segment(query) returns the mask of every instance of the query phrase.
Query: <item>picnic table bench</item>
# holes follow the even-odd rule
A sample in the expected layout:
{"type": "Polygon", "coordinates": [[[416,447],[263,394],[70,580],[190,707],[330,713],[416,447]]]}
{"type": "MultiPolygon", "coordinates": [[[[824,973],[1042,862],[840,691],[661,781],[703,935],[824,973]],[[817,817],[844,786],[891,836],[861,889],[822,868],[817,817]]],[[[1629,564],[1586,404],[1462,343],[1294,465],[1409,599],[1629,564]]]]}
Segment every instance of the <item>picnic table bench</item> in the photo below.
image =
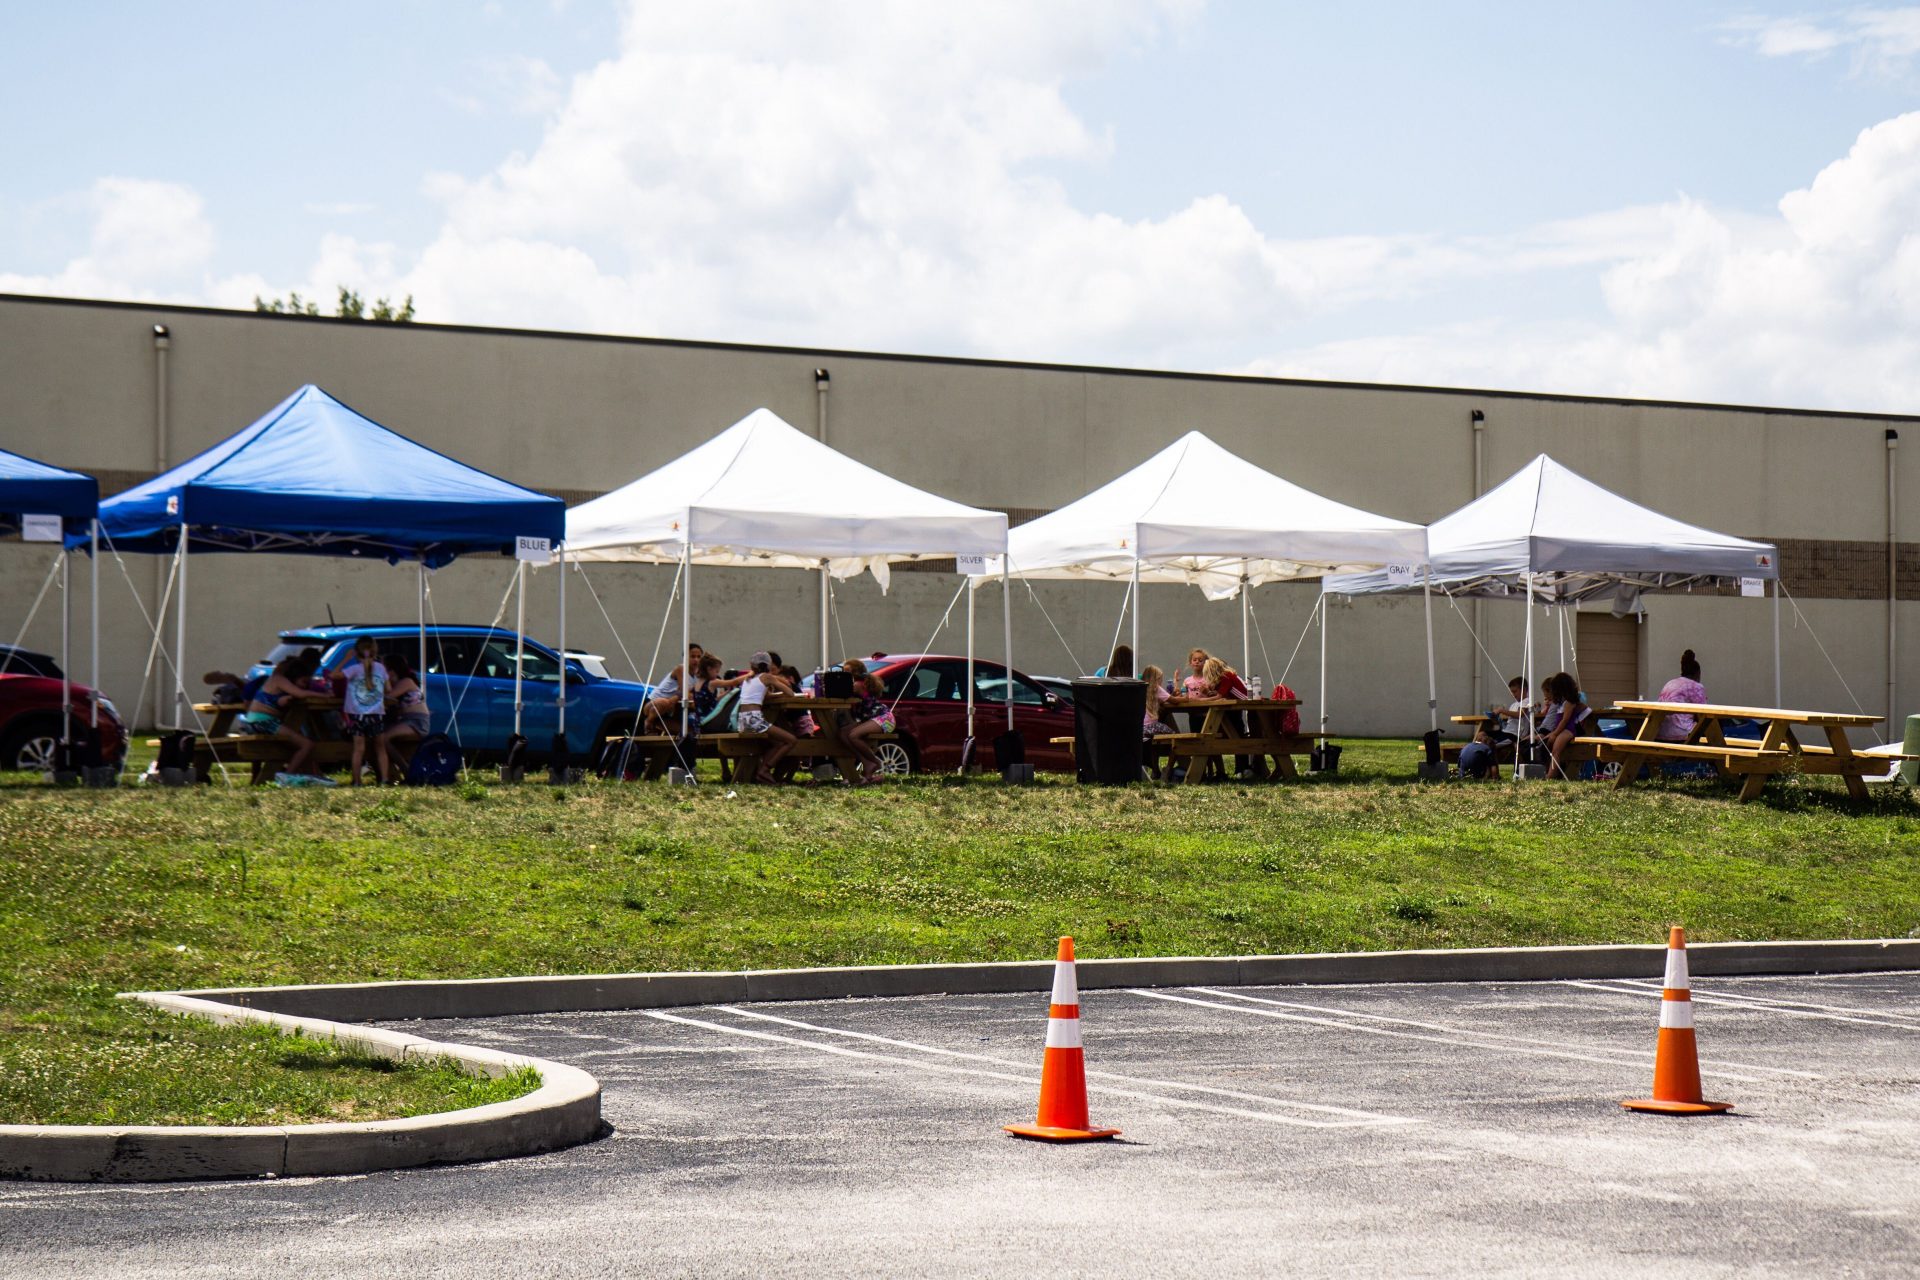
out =
{"type": "Polygon", "coordinates": [[[1614,786],[1623,787],[1638,778],[1651,763],[1704,761],[1723,779],[1742,778],[1739,799],[1743,803],[1758,796],[1769,778],[1787,771],[1842,777],[1852,798],[1866,799],[1865,776],[1883,773],[1889,756],[1855,754],[1848,739],[1848,729],[1880,723],[1881,716],[1705,704],[1623,700],[1619,707],[1645,716],[1633,739],[1579,738],[1577,743],[1595,745],[1602,759],[1622,765],[1614,786]],[[1694,716],[1694,725],[1683,741],[1663,741],[1658,734],[1669,716],[1694,716]],[[1725,734],[1726,721],[1754,721],[1765,726],[1761,738],[1725,734]],[[1828,745],[1801,744],[1795,734],[1795,728],[1822,731],[1828,745]]]}
{"type": "MultiPolygon", "coordinates": [[[[1579,737],[1567,747],[1562,758],[1566,764],[1602,763],[1599,749],[1591,744],[1599,738],[1579,737]]],[[[1626,710],[1624,705],[1599,710],[1589,717],[1588,724],[1596,723],[1601,719],[1622,719],[1632,722],[1639,719],[1639,714],[1626,710]]],[[[1453,739],[1441,742],[1442,761],[1457,766],[1461,752],[1469,741],[1453,739]]],[[[1502,740],[1496,744],[1494,758],[1496,764],[1512,764],[1515,756],[1516,741],[1502,740]]],[[[1489,713],[1452,715],[1449,720],[1456,725],[1475,727],[1491,717],[1489,713]]],[[[1518,721],[1505,721],[1502,727],[1505,732],[1514,733],[1518,721]]]]}
{"type": "MultiPolygon", "coordinates": [[[[1172,732],[1144,738],[1142,745],[1143,763],[1146,767],[1157,770],[1164,764],[1170,765],[1177,745],[1199,739],[1202,735],[1198,732],[1172,732]]],[[[1304,733],[1296,735],[1289,735],[1280,740],[1286,745],[1288,764],[1291,768],[1291,756],[1310,754],[1314,743],[1334,736],[1326,733],[1304,733]]],[[[1070,757],[1074,755],[1077,739],[1072,736],[1059,736],[1048,739],[1053,746],[1066,746],[1070,757]]],[[[1244,747],[1245,739],[1233,739],[1242,745],[1242,750],[1223,754],[1246,754],[1244,747]]],[[[1297,770],[1280,776],[1297,777],[1297,770]]]]}
{"type": "MultiPolygon", "coordinates": [[[[193,711],[207,719],[207,730],[192,741],[194,778],[207,782],[216,766],[232,763],[248,764],[252,783],[272,781],[291,758],[295,747],[281,738],[233,734],[234,723],[246,709],[247,703],[194,703],[193,711]]],[[[301,699],[288,699],[283,710],[282,725],[315,740],[310,766],[316,774],[346,768],[351,764],[352,742],[344,736],[337,714],[343,704],[341,698],[317,694],[301,699]]],[[[403,772],[410,763],[417,738],[389,743],[389,755],[403,772]]],[[[370,745],[366,761],[371,766],[375,757],[370,745]]]]}
{"type": "Polygon", "coordinates": [[[1161,702],[1164,710],[1202,713],[1198,730],[1156,736],[1148,742],[1160,745],[1167,757],[1169,782],[1175,762],[1186,761],[1185,781],[1200,783],[1207,759],[1233,756],[1253,758],[1257,771],[1265,771],[1271,780],[1298,778],[1293,756],[1309,755],[1316,741],[1329,735],[1283,731],[1281,722],[1287,712],[1297,710],[1299,700],[1279,698],[1239,699],[1171,697],[1161,702]],[[1241,734],[1235,726],[1235,712],[1246,715],[1247,733],[1241,734]],[[1272,769],[1267,772],[1267,760],[1272,760],[1272,769]]]}
{"type": "MultiPolygon", "coordinates": [[[[607,744],[629,744],[644,762],[642,778],[657,781],[676,763],[688,766],[701,759],[721,760],[724,780],[731,775],[750,777],[757,774],[760,759],[772,741],[766,734],[729,731],[704,732],[685,740],[670,734],[610,735],[607,744]]],[[[842,716],[858,704],[858,699],[813,697],[769,693],[764,704],[770,717],[793,712],[811,712],[820,732],[797,740],[781,761],[801,763],[831,761],[846,779],[858,775],[860,757],[843,735],[842,716]]],[[[896,739],[896,734],[880,734],[874,741],[896,739]]]]}

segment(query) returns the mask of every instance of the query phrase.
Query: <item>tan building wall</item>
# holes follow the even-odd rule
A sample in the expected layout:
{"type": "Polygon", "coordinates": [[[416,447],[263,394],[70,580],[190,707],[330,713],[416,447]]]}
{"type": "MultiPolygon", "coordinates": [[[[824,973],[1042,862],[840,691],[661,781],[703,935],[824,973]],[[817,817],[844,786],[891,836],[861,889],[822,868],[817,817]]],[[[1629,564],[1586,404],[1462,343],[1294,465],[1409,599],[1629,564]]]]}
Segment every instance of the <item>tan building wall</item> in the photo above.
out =
{"type": "MultiPolygon", "coordinates": [[[[1920,419],[1237,378],[276,317],[178,308],[0,297],[0,446],[100,476],[110,492],[153,474],[158,460],[158,324],[167,327],[165,461],[171,466],[251,422],[303,382],[314,382],[402,434],[509,479],[574,500],[625,484],[764,405],[806,430],[816,425],[815,368],[830,370],[828,441],[884,471],[960,501],[1028,515],[1068,503],[1190,429],[1328,497],[1405,519],[1430,522],[1474,496],[1472,410],[1484,412],[1484,480],[1492,485],[1542,451],[1635,500],[1708,527],[1782,542],[1788,582],[1806,621],[1784,612],[1785,700],[1825,708],[1886,707],[1886,430],[1900,429],[1902,577],[1920,585],[1920,419]]],[[[406,621],[415,615],[413,568],[293,557],[193,557],[187,676],[256,659],[279,628],[325,620],[406,621]]],[[[1359,735],[1424,728],[1425,672],[1418,601],[1357,600],[1331,609],[1328,704],[1335,729],[1359,735]]],[[[1673,672],[1681,648],[1698,649],[1714,697],[1771,701],[1772,603],[1704,595],[1649,598],[1641,676],[1649,694],[1673,672]]],[[[702,570],[695,575],[694,632],[730,658],[768,644],[809,666],[817,656],[817,580],[797,572],[702,570]]],[[[1016,583],[1015,663],[1035,673],[1071,674],[1104,661],[1125,587],[1036,584],[1033,598],[1016,583]]],[[[615,625],[611,631],[577,577],[569,601],[569,643],[608,654],[621,675],[620,641],[644,669],[661,627],[671,570],[596,566],[589,574],[615,625]]],[[[899,572],[885,598],[868,578],[839,588],[837,650],[907,649],[925,643],[959,583],[949,572],[899,572]]],[[[151,610],[158,573],[150,557],[103,564],[104,688],[131,711],[151,641],[129,585],[151,610]]],[[[1144,658],[1170,667],[1195,643],[1238,658],[1239,608],[1178,587],[1145,590],[1144,658]]],[[[1318,637],[1301,634],[1316,588],[1293,584],[1257,590],[1254,668],[1272,679],[1300,644],[1287,681],[1317,703],[1318,637]]],[[[441,621],[488,622],[501,602],[513,565],[486,556],[432,574],[434,612],[441,621]]],[[[1443,712],[1469,706],[1476,651],[1462,617],[1443,604],[1435,615],[1443,712]]],[[[45,547],[0,546],[0,638],[12,638],[51,558],[45,547]]],[[[1514,605],[1484,606],[1483,703],[1500,693],[1496,671],[1518,668],[1522,612],[1514,605]]],[[[538,574],[531,598],[529,632],[552,641],[555,575],[538,574]]],[[[998,653],[1002,609],[997,589],[979,597],[981,652],[998,653]]],[[[1920,660],[1909,643],[1900,657],[1901,704],[1920,710],[1920,660]]],[[[25,637],[38,647],[58,645],[58,614],[51,599],[25,637]]],[[[84,673],[85,569],[76,577],[76,661],[84,673]]],[[[1902,635],[1920,637],[1919,603],[1899,606],[1902,635]]],[[[1551,624],[1539,619],[1541,669],[1556,658],[1551,624]]],[[[936,647],[962,645],[961,606],[936,647]]]]}

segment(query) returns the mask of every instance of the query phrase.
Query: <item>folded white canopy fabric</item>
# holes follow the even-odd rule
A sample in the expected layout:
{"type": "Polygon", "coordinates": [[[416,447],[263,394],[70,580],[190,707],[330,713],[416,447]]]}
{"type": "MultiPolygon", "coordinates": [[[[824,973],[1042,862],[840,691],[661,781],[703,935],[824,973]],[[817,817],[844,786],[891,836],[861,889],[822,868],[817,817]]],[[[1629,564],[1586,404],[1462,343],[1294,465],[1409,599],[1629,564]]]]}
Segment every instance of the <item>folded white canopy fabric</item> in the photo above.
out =
{"type": "MultiPolygon", "coordinates": [[[[1428,530],[1433,585],[1455,594],[1503,595],[1523,592],[1525,575],[1533,574],[1535,593],[1567,602],[1610,591],[1666,588],[1702,578],[1777,578],[1777,548],[1690,525],[1629,501],[1542,454],[1488,493],[1431,525],[1428,530]]],[[[1368,594],[1407,591],[1408,587],[1380,572],[1329,578],[1323,586],[1332,594],[1368,594]]]]}
{"type": "Polygon", "coordinates": [[[568,510],[566,545],[570,560],[677,563],[690,544],[692,562],[701,565],[819,568],[824,562],[836,578],[850,578],[867,569],[886,587],[888,562],[954,556],[1000,556],[1008,543],[1005,514],[972,508],[913,487],[838,452],[762,407],[707,442],[622,488],[568,510]]]}
{"type": "Polygon", "coordinates": [[[1142,582],[1192,583],[1217,600],[1235,595],[1243,578],[1254,585],[1398,563],[1417,565],[1427,557],[1424,528],[1335,502],[1261,469],[1194,430],[1143,463],[1073,503],[1010,531],[1007,548],[1012,574],[1029,578],[1130,579],[1137,568],[1142,582]]]}

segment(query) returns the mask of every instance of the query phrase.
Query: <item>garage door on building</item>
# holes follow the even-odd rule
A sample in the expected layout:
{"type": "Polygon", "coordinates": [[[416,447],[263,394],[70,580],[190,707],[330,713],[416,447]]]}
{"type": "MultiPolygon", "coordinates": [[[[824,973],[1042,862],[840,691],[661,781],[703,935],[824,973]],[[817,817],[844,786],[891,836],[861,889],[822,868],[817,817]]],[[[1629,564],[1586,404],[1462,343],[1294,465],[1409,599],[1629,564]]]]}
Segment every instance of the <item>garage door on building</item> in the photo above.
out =
{"type": "Polygon", "coordinates": [[[1634,699],[1640,697],[1639,624],[1636,616],[1617,618],[1608,613],[1581,612],[1576,615],[1578,677],[1591,707],[1608,708],[1623,699],[1634,699]]]}

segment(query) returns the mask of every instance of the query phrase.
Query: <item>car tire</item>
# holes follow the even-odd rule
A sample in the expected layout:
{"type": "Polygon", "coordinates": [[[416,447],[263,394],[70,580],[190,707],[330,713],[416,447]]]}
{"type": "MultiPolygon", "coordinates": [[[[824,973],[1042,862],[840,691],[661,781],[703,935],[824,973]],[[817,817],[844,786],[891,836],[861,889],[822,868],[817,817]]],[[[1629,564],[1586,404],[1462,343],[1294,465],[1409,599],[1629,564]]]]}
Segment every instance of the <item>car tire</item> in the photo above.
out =
{"type": "Polygon", "coordinates": [[[36,719],[12,726],[0,741],[0,770],[42,773],[52,770],[59,739],[58,719],[36,719]]]}
{"type": "Polygon", "coordinates": [[[917,750],[910,739],[903,737],[890,740],[883,740],[873,745],[880,762],[882,774],[886,776],[909,776],[918,772],[918,759],[917,750]]]}

